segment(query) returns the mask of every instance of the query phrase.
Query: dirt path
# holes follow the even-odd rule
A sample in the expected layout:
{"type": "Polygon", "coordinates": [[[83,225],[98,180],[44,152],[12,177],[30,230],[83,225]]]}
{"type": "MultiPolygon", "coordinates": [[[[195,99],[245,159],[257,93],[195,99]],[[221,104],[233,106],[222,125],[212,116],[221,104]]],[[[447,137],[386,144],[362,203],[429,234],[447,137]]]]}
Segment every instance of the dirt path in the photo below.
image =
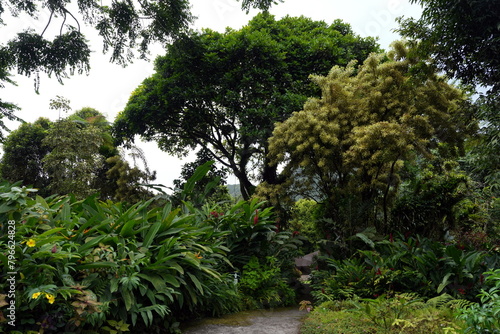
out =
{"type": "Polygon", "coordinates": [[[208,318],[182,327],[182,334],[299,334],[299,330],[302,318],[306,316],[306,311],[299,311],[297,306],[293,308],[285,308],[273,310],[266,310],[246,311],[231,315],[226,316],[219,318],[208,318]]]}

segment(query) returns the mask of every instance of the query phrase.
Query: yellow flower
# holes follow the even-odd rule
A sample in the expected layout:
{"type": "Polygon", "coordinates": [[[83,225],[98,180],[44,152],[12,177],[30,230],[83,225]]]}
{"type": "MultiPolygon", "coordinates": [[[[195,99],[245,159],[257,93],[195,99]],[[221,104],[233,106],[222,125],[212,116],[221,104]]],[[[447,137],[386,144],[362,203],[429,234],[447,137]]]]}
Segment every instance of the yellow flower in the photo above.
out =
{"type": "Polygon", "coordinates": [[[36,241],[33,239],[29,239],[27,243],[27,246],[30,247],[34,247],[36,245],[36,241]]]}
{"type": "Polygon", "coordinates": [[[33,299],[37,299],[41,294],[41,292],[36,292],[38,293],[33,293],[31,297],[33,299]]]}
{"type": "Polygon", "coordinates": [[[203,258],[200,254],[200,252],[198,252],[194,254],[197,259],[202,259],[203,258]]]}
{"type": "Polygon", "coordinates": [[[55,300],[55,296],[51,294],[45,293],[45,296],[50,304],[53,304],[55,300]]]}

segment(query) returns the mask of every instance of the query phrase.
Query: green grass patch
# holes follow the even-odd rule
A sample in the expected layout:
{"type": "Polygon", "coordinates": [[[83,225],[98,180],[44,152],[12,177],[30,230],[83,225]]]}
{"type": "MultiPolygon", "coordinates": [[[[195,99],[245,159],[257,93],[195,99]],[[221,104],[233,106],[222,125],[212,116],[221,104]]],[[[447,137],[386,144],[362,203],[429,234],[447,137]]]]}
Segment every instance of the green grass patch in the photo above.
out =
{"type": "Polygon", "coordinates": [[[430,302],[424,302],[410,296],[399,296],[392,298],[381,297],[371,300],[354,300],[325,302],[314,308],[304,321],[301,330],[301,334],[349,334],[374,333],[439,334],[463,333],[463,323],[456,319],[453,306],[444,303],[436,305],[435,300],[430,302]]]}

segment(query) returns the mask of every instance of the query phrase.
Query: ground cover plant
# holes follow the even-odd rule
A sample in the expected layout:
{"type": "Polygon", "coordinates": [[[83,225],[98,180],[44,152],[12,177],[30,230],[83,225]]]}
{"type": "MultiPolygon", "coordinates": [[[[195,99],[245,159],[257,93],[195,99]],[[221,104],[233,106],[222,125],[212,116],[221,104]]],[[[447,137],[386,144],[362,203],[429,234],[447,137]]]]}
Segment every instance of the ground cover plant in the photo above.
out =
{"type": "Polygon", "coordinates": [[[418,236],[391,235],[384,240],[376,241],[369,240],[363,233],[359,233],[357,237],[361,237],[368,243],[349,258],[336,259],[331,257],[323,257],[325,270],[313,272],[313,295],[318,302],[347,298],[355,295],[365,298],[370,298],[389,293],[416,293],[423,297],[431,298],[441,293],[447,293],[455,297],[475,300],[485,281],[485,272],[493,268],[498,268],[500,261],[500,254],[496,246],[488,251],[479,251],[461,244],[441,242],[418,236]]]}
{"type": "Polygon", "coordinates": [[[348,300],[327,302],[321,304],[313,310],[302,326],[301,333],[306,334],[326,333],[330,334],[339,333],[417,333],[461,333],[462,322],[457,320],[454,313],[455,308],[468,303],[464,300],[457,300],[447,294],[425,301],[414,294],[401,294],[389,298],[385,295],[374,299],[365,299],[353,298],[348,300]]]}
{"type": "Polygon", "coordinates": [[[313,271],[311,283],[316,306],[304,323],[302,333],[310,334],[315,333],[495,333],[499,331],[498,315],[500,315],[498,291],[500,287],[500,269],[492,270],[499,267],[500,255],[496,246],[486,251],[477,250],[472,247],[452,242],[445,243],[418,236],[391,235],[384,240],[374,241],[361,232],[356,236],[367,246],[361,247],[352,257],[339,259],[325,257],[319,261],[319,266],[326,266],[321,270],[313,271]]]}
{"type": "Polygon", "coordinates": [[[459,318],[466,322],[466,333],[500,333],[500,269],[496,269],[496,270],[488,272],[485,280],[487,284],[484,289],[483,288],[478,296],[481,301],[460,310],[459,318]]]}

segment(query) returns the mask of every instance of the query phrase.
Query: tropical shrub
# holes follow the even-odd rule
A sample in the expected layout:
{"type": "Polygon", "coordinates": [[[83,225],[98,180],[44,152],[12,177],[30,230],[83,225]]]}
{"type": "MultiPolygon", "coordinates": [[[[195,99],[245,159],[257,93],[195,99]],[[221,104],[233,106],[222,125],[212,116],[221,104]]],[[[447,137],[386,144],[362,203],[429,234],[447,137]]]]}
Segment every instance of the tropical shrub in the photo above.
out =
{"type": "Polygon", "coordinates": [[[328,270],[324,272],[313,271],[312,294],[318,302],[355,297],[371,298],[388,293],[415,292],[422,296],[433,297],[441,293],[447,293],[455,297],[474,300],[479,292],[484,282],[484,272],[491,268],[497,268],[500,262],[500,254],[496,252],[487,252],[474,250],[459,244],[446,244],[421,237],[395,237],[391,236],[387,239],[376,242],[366,239],[369,243],[365,249],[359,249],[351,258],[343,259],[324,258],[328,270]]]}
{"type": "Polygon", "coordinates": [[[314,308],[305,320],[301,328],[301,334],[313,334],[326,333],[330,334],[341,333],[346,334],[369,333],[400,333],[417,334],[440,333],[460,333],[462,322],[455,319],[453,310],[459,305],[463,304],[464,300],[457,300],[447,294],[425,301],[412,294],[401,294],[393,297],[381,296],[375,299],[366,299],[362,300],[355,298],[342,301],[333,301],[325,302],[314,308]]]}
{"type": "MultiPolygon", "coordinates": [[[[27,196],[34,191],[2,183],[0,257],[2,263],[1,288],[6,292],[8,272],[17,272],[15,290],[16,322],[13,328],[4,320],[0,325],[7,330],[55,332],[59,333],[101,328],[111,321],[129,325],[131,330],[138,332],[148,329],[151,333],[165,331],[175,326],[180,314],[191,314],[225,303],[237,293],[233,284],[214,269],[220,261],[224,261],[227,251],[223,239],[229,232],[217,231],[193,213],[184,213],[169,206],[150,208],[151,201],[138,203],[128,208],[119,203],[101,202],[92,196],[80,201],[71,196],[42,198],[27,196]]],[[[232,303],[216,309],[215,313],[230,311],[232,303]]],[[[8,312],[3,307],[4,319],[8,312]]]]}
{"type": "Polygon", "coordinates": [[[293,259],[299,255],[300,249],[303,239],[289,231],[282,231],[275,217],[271,207],[266,206],[266,202],[260,201],[255,198],[249,201],[240,201],[234,205],[226,212],[219,211],[216,207],[204,206],[200,212],[205,218],[215,231],[226,231],[224,238],[225,245],[229,251],[227,256],[236,271],[240,271],[250,260],[254,256],[261,258],[265,258],[272,255],[276,260],[276,265],[288,270],[293,263],[293,259]]]}
{"type": "Polygon", "coordinates": [[[465,321],[466,325],[465,333],[476,333],[480,334],[485,333],[500,333],[500,269],[496,269],[496,270],[485,273],[485,285],[489,288],[485,289],[482,289],[479,295],[480,299],[480,302],[469,306],[460,310],[459,318],[465,321]]]}
{"type": "MultiPolygon", "coordinates": [[[[48,197],[35,196],[36,190],[5,183],[0,184],[0,258],[2,262],[0,284],[1,291],[7,291],[11,285],[7,279],[15,272],[15,298],[7,294],[0,294],[0,327],[21,332],[69,333],[88,331],[96,333],[129,332],[144,332],[159,333],[176,331],[179,321],[192,317],[208,315],[216,316],[237,311],[252,304],[243,302],[242,291],[263,291],[269,283],[273,297],[266,303],[262,294],[255,299],[262,306],[284,305],[294,299],[294,291],[287,285],[286,272],[293,264],[292,258],[297,255],[301,241],[290,232],[280,231],[273,216],[272,209],[255,200],[249,202],[241,201],[222,214],[201,204],[203,194],[194,197],[195,204],[185,200],[194,187],[194,183],[209,169],[209,163],[196,170],[181,194],[182,206],[174,209],[169,202],[160,207],[156,198],[130,205],[108,201],[99,201],[96,194],[79,201],[74,196],[48,197]],[[16,323],[8,323],[11,302],[15,303],[16,323]],[[264,275],[255,286],[249,283],[255,273],[264,275]],[[254,267],[249,261],[256,257],[268,260],[254,267]],[[239,286],[234,281],[235,272],[243,277],[239,286]]],[[[205,187],[206,192],[213,183],[205,187]]]]}
{"type": "Polygon", "coordinates": [[[302,198],[296,201],[291,210],[291,218],[289,222],[289,228],[304,237],[307,242],[306,245],[309,246],[307,250],[309,252],[315,251],[313,247],[317,241],[323,237],[323,233],[319,229],[317,225],[317,221],[320,217],[321,213],[321,205],[314,200],[302,198]]]}
{"type": "Polygon", "coordinates": [[[273,257],[267,257],[263,260],[259,260],[257,257],[253,256],[248,263],[244,266],[238,286],[242,296],[246,308],[253,309],[283,306],[287,306],[295,302],[295,291],[289,285],[287,281],[282,276],[280,267],[276,265],[277,259],[273,257]]]}
{"type": "Polygon", "coordinates": [[[403,233],[408,232],[428,237],[438,238],[442,238],[447,230],[454,229],[462,225],[455,219],[454,211],[454,207],[463,200],[465,199],[468,194],[467,188],[471,180],[463,172],[454,170],[454,162],[447,161],[442,163],[439,167],[428,164],[431,166],[423,168],[414,174],[411,179],[404,184],[396,200],[391,212],[392,217],[390,226],[386,227],[388,231],[399,231],[403,233]]]}

